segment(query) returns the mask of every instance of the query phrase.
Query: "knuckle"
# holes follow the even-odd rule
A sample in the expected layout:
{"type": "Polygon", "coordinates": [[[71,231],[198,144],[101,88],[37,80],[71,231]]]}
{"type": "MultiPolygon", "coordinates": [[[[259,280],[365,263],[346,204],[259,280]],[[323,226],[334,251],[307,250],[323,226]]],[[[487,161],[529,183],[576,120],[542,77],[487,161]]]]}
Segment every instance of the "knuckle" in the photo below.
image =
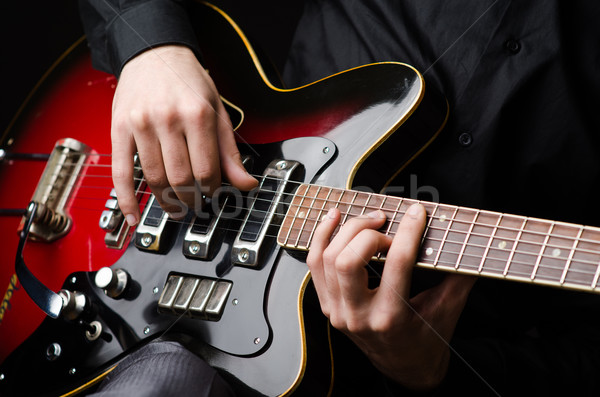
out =
{"type": "Polygon", "coordinates": [[[152,187],[164,187],[168,185],[167,181],[164,174],[158,172],[152,171],[148,171],[148,170],[144,173],[144,177],[147,183],[152,187]]]}
{"type": "Polygon", "coordinates": [[[211,187],[216,184],[220,176],[217,170],[214,169],[207,166],[201,168],[194,171],[194,178],[199,182],[201,186],[207,187],[211,187]]]}
{"type": "Polygon", "coordinates": [[[128,123],[126,119],[120,120],[125,126],[130,123],[132,128],[138,131],[147,131],[150,127],[151,124],[149,112],[143,110],[138,108],[135,108],[128,111],[128,123]]]}
{"type": "Polygon", "coordinates": [[[355,262],[357,258],[355,253],[344,251],[338,256],[335,262],[335,268],[337,273],[344,274],[352,273],[355,268],[355,262]]]}
{"type": "Polygon", "coordinates": [[[337,329],[341,331],[347,330],[347,325],[345,320],[343,316],[341,316],[335,312],[331,312],[328,317],[332,326],[337,329]]]}
{"type": "Polygon", "coordinates": [[[384,336],[390,334],[392,331],[394,326],[393,321],[389,316],[379,316],[376,320],[372,322],[371,327],[372,331],[377,334],[384,336]]]}
{"type": "Polygon", "coordinates": [[[112,124],[112,135],[114,140],[118,135],[119,135],[123,133],[129,133],[129,121],[125,118],[120,115],[115,114],[113,117],[112,124]]]}
{"type": "Polygon", "coordinates": [[[355,317],[352,317],[346,320],[346,330],[350,333],[359,336],[363,336],[368,333],[369,329],[366,325],[364,320],[363,319],[359,319],[355,317]]]}
{"type": "Polygon", "coordinates": [[[193,180],[190,174],[182,170],[173,171],[169,178],[169,183],[172,187],[181,189],[182,188],[194,188],[193,180]]]}
{"type": "Polygon", "coordinates": [[[335,252],[330,248],[326,248],[324,252],[323,253],[323,260],[325,264],[335,264],[338,256],[337,252],[335,252]]]}
{"type": "Polygon", "coordinates": [[[211,112],[210,106],[200,102],[196,101],[188,101],[180,106],[179,110],[181,117],[185,119],[190,120],[202,119],[208,116],[211,112]]]}

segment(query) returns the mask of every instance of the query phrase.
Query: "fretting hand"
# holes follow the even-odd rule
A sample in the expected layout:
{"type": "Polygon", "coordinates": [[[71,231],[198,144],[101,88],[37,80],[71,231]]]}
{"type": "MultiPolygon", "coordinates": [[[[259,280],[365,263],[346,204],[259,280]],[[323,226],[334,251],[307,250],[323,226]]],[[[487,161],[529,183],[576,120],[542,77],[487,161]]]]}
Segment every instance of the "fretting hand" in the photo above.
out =
{"type": "Polygon", "coordinates": [[[467,276],[448,275],[441,284],[410,297],[411,278],[426,220],[426,213],[422,205],[411,206],[403,218],[393,239],[377,231],[384,223],[386,218],[382,210],[352,219],[344,225],[330,242],[331,237],[340,220],[339,209],[331,209],[316,230],[307,260],[323,312],[329,318],[332,325],[350,337],[384,375],[406,387],[415,390],[427,390],[436,387],[443,379],[447,371],[450,354],[448,342],[451,337],[475,279],[467,276]],[[379,287],[368,289],[366,265],[377,252],[386,252],[386,260],[379,287]]]}

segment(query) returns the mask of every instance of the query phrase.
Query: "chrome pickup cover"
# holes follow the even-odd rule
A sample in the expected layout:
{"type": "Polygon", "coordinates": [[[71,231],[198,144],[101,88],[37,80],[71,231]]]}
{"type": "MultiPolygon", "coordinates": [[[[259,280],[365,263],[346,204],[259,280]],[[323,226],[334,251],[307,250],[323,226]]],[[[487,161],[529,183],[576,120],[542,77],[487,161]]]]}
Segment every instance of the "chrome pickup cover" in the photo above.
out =
{"type": "Polygon", "coordinates": [[[301,163],[289,160],[274,160],[268,165],[263,174],[257,193],[253,199],[242,225],[233,244],[231,254],[231,260],[233,264],[247,266],[257,266],[259,259],[259,250],[264,241],[267,232],[273,221],[281,219],[282,213],[281,208],[277,211],[282,199],[285,188],[293,172],[301,163]]]}

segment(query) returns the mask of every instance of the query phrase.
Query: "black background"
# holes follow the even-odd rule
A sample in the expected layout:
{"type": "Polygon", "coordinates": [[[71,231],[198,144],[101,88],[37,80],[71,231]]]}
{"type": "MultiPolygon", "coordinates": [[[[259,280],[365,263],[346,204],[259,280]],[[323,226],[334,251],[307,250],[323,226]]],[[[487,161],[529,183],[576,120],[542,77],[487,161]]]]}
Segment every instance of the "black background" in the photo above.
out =
{"type": "MultiPolygon", "coordinates": [[[[0,1],[0,38],[1,48],[0,75],[2,79],[1,89],[0,132],[5,130],[18,109],[40,78],[61,54],[83,34],[83,28],[79,18],[77,0],[45,1],[17,1],[0,1]]],[[[286,53],[286,49],[293,32],[294,22],[297,17],[301,2],[297,0],[287,0],[283,1],[265,0],[254,2],[230,0],[218,0],[213,2],[229,11],[231,15],[246,32],[258,42],[271,57],[276,66],[281,66],[286,53]],[[231,7],[235,3],[235,8],[231,7]]]]}

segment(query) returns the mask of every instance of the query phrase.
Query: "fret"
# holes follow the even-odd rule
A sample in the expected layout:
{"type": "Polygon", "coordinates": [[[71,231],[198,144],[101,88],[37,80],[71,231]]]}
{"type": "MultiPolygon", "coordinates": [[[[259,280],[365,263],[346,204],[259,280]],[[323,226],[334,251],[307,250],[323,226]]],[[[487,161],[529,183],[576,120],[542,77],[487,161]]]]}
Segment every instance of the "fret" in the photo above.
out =
{"type": "Polygon", "coordinates": [[[533,271],[530,277],[531,280],[534,280],[541,262],[542,256],[547,246],[548,241],[554,228],[556,224],[557,223],[553,222],[552,221],[550,229],[547,234],[545,238],[539,253],[536,260],[533,271]]]}
{"type": "Polygon", "coordinates": [[[362,210],[360,212],[359,216],[360,216],[364,215],[369,205],[369,202],[373,196],[372,194],[369,194],[364,205],[362,206],[362,210]]]}
{"type": "Polygon", "coordinates": [[[458,270],[461,260],[462,259],[469,240],[471,236],[471,234],[479,216],[480,212],[476,210],[473,220],[469,226],[469,228],[466,234],[464,243],[461,248],[456,262],[455,267],[454,265],[455,270],[458,270]]]}
{"type": "Polygon", "coordinates": [[[489,252],[497,232],[499,226],[503,218],[503,217],[502,213],[497,217],[497,221],[494,227],[492,233],[489,238],[487,243],[483,254],[479,265],[477,270],[479,274],[480,273],[482,272],[484,264],[489,252]]]}
{"type": "Polygon", "coordinates": [[[519,244],[519,240],[521,236],[522,235],[526,224],[528,220],[527,218],[524,218],[523,222],[519,230],[516,238],[508,258],[506,264],[505,268],[503,272],[503,276],[506,276],[511,265],[512,259],[514,256],[516,252],[517,245],[519,244]]]}
{"type": "MultiPolygon", "coordinates": [[[[454,220],[459,208],[454,206],[454,210],[450,219],[448,225],[445,230],[443,238],[441,240],[440,245],[433,264],[434,268],[438,266],[440,259],[450,231],[451,226],[454,220]]],[[[438,220],[443,223],[447,221],[444,213],[438,220]]]]}
{"type": "Polygon", "coordinates": [[[560,283],[561,285],[564,284],[566,277],[568,271],[570,266],[578,244],[584,229],[582,225],[579,229],[577,236],[574,241],[562,274],[561,276],[560,283]]]}
{"type": "Polygon", "coordinates": [[[350,202],[345,213],[343,218],[340,223],[342,225],[344,225],[346,222],[350,213],[352,206],[358,196],[359,192],[357,191],[355,191],[351,201],[350,202]]]}
{"type": "Polygon", "coordinates": [[[317,216],[312,228],[307,242],[306,245],[307,249],[309,247],[317,227],[323,215],[324,211],[324,210],[334,189],[328,188],[328,190],[327,194],[319,211],[319,215],[317,216]]]}
{"type": "MultiPolygon", "coordinates": [[[[591,291],[597,290],[600,279],[600,228],[551,221],[461,207],[422,202],[428,212],[417,265],[491,277],[497,277],[591,291]]],[[[386,219],[379,231],[389,236],[394,236],[403,216],[410,205],[419,201],[370,193],[302,184],[294,195],[277,236],[278,243],[289,248],[309,249],[316,229],[325,212],[331,208],[338,208],[343,215],[340,224],[347,223],[350,218],[363,215],[374,210],[380,210],[385,213],[386,219]]],[[[374,259],[385,259],[385,254],[378,251],[374,259]]],[[[337,225],[334,234],[340,229],[337,225]]]]}
{"type": "MultiPolygon", "coordinates": [[[[437,203],[432,205],[433,207],[433,211],[427,211],[428,217],[427,222],[422,240],[421,242],[422,246],[426,244],[429,240],[429,236],[432,226],[433,221],[436,215],[436,213],[439,207],[439,203],[438,205],[437,203]]],[[[425,254],[425,255],[429,256],[433,252],[433,248],[431,247],[425,247],[423,250],[425,254]],[[428,248],[432,248],[429,251],[428,248]]]]}
{"type": "MultiPolygon", "coordinates": [[[[386,216],[386,220],[382,229],[379,230],[386,229],[385,233],[387,236],[387,233],[391,224],[387,227],[385,227],[385,223],[389,221],[389,218],[387,213],[384,208],[386,203],[389,196],[383,196],[383,199],[380,204],[378,209],[384,212],[386,216]]],[[[375,257],[379,260],[381,260],[382,256],[382,252],[380,251],[376,253],[375,257]]]]}
{"type": "MultiPolygon", "coordinates": [[[[340,203],[341,203],[344,196],[348,191],[346,190],[341,190],[341,193],[339,198],[336,202],[334,208],[339,209],[341,214],[342,210],[340,207],[340,203]]],[[[338,224],[334,230],[333,235],[336,235],[339,230],[341,226],[341,221],[340,224],[338,224]]]]}
{"type": "MultiPolygon", "coordinates": [[[[591,287],[592,289],[596,289],[598,285],[598,281],[600,278],[600,261],[596,256],[596,262],[595,260],[596,266],[596,270],[595,270],[593,279],[591,283],[591,287]]],[[[598,239],[597,237],[596,241],[600,241],[600,234],[596,230],[596,234],[598,234],[598,239]]],[[[597,254],[600,250],[598,248],[598,244],[596,244],[596,249],[594,250],[597,254]]],[[[580,244],[582,245],[586,245],[590,243],[583,243],[585,244],[580,244]]],[[[593,233],[594,231],[590,232],[593,233]]]]}
{"type": "Polygon", "coordinates": [[[393,215],[392,216],[389,220],[389,224],[386,229],[385,234],[389,236],[395,233],[395,230],[392,230],[394,225],[397,225],[396,218],[402,205],[405,199],[401,198],[397,198],[398,202],[393,211],[393,215]]]}
{"type": "Polygon", "coordinates": [[[588,286],[593,289],[597,287],[598,279],[600,276],[600,228],[596,227],[584,227],[584,229],[573,257],[572,263],[570,267],[572,270],[568,272],[565,282],[588,286]]]}
{"type": "MultiPolygon", "coordinates": [[[[295,194],[289,209],[287,213],[293,213],[293,217],[292,217],[288,226],[288,230],[285,239],[281,243],[285,245],[289,245],[290,238],[294,229],[294,225],[297,219],[298,213],[301,209],[305,198],[305,195],[309,188],[309,185],[303,184],[297,190],[295,194]],[[297,198],[301,201],[297,204],[294,204],[297,198]],[[304,192],[300,193],[298,192],[304,187],[304,192]]],[[[286,226],[284,222],[284,225],[282,225],[282,230],[286,226]]],[[[286,215],[286,221],[288,218],[286,215]]]]}
{"type": "MultiPolygon", "coordinates": [[[[310,214],[312,210],[316,199],[322,187],[318,185],[316,191],[312,199],[311,203],[303,217],[303,220],[294,245],[295,247],[299,247],[299,245],[302,235],[305,230],[305,227],[306,223],[310,216],[310,214]]],[[[310,187],[307,192],[307,193],[310,192],[310,187]]]]}
{"type": "Polygon", "coordinates": [[[580,227],[563,223],[556,222],[542,255],[539,268],[536,274],[536,280],[553,283],[562,284],[563,274],[567,276],[564,271],[567,266],[568,260],[572,250],[574,242],[574,238],[582,231],[580,227]]]}
{"type": "MultiPolygon", "coordinates": [[[[378,208],[378,210],[383,211],[385,214],[384,208],[384,206],[387,200],[388,196],[383,196],[383,198],[378,208]]],[[[387,214],[386,215],[385,213],[386,217],[387,219],[387,214]]]]}

